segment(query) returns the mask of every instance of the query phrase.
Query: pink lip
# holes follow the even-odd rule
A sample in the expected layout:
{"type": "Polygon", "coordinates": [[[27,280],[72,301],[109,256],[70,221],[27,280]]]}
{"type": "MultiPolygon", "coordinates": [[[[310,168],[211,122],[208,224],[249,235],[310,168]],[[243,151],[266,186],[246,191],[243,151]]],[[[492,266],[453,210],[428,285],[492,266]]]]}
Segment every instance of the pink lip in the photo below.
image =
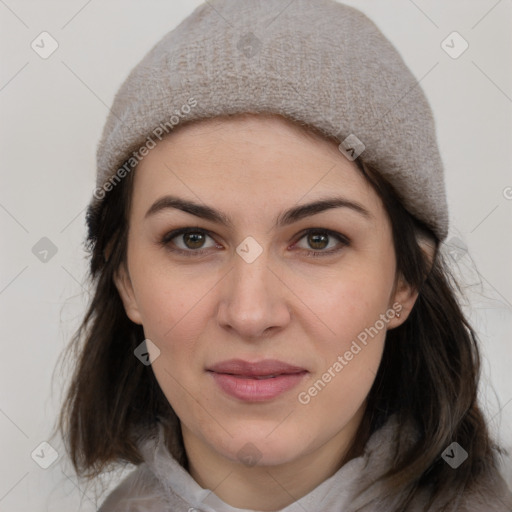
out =
{"type": "Polygon", "coordinates": [[[253,363],[238,359],[234,359],[215,364],[207,369],[211,374],[219,387],[227,394],[240,400],[258,402],[272,399],[296,386],[308,372],[303,368],[295,366],[276,360],[265,360],[253,363]]]}

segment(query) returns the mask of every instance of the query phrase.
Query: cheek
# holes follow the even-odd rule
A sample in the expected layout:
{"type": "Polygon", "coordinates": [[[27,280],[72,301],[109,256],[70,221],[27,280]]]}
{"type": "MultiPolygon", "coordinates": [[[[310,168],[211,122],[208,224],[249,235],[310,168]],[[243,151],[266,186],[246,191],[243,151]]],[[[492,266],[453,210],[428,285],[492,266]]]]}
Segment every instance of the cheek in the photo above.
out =
{"type": "Polygon", "coordinates": [[[192,391],[194,396],[200,396],[193,379],[203,371],[203,362],[200,344],[207,320],[214,313],[207,294],[217,280],[195,280],[186,274],[175,269],[160,272],[156,267],[145,264],[150,268],[138,276],[136,291],[143,324],[145,337],[151,340],[159,348],[159,354],[152,364],[152,369],[161,389],[169,402],[182,419],[194,410],[193,415],[200,417],[202,413],[190,399],[192,391]]]}
{"type": "Polygon", "coordinates": [[[338,274],[326,278],[321,282],[317,282],[315,287],[309,287],[313,292],[309,291],[307,304],[320,320],[323,325],[323,339],[331,340],[326,346],[327,350],[339,350],[345,347],[362,332],[374,325],[379,319],[381,314],[385,314],[388,308],[393,282],[393,273],[385,266],[358,268],[351,266],[338,274]]]}
{"type": "Polygon", "coordinates": [[[211,299],[221,276],[216,272],[202,272],[200,276],[193,265],[186,267],[172,266],[158,255],[149,259],[147,251],[133,251],[130,273],[138,307],[141,315],[145,336],[154,342],[168,361],[178,362],[188,360],[187,366],[197,360],[197,344],[209,318],[215,313],[211,299]]]}
{"type": "MultiPolygon", "coordinates": [[[[340,285],[323,301],[319,298],[316,306],[329,330],[324,327],[309,335],[314,347],[313,352],[317,357],[314,371],[298,392],[297,400],[308,412],[310,418],[322,418],[326,428],[334,433],[339,426],[347,423],[352,416],[358,411],[369,393],[381,362],[386,333],[386,323],[380,318],[387,313],[387,293],[382,289],[376,289],[374,281],[371,286],[359,279],[347,280],[340,285]]],[[[394,317],[390,313],[389,320],[394,317]]]]}
{"type": "Polygon", "coordinates": [[[315,370],[308,382],[300,389],[299,403],[310,406],[319,415],[325,414],[325,410],[330,410],[333,423],[342,422],[359,408],[366,397],[373,383],[381,361],[388,322],[394,318],[394,312],[389,307],[389,299],[394,277],[392,270],[393,261],[382,261],[368,266],[346,265],[342,271],[320,282],[313,289],[318,291],[309,294],[308,306],[321,321],[309,324],[317,326],[309,333],[317,358],[315,370]]]}
{"type": "Polygon", "coordinates": [[[146,339],[151,340],[158,349],[154,354],[151,367],[161,389],[169,403],[181,418],[200,418],[204,412],[190,396],[199,397],[200,393],[195,382],[203,370],[199,342],[207,320],[213,313],[209,293],[221,277],[212,272],[208,275],[204,272],[199,276],[193,265],[185,266],[172,265],[163,251],[143,242],[143,236],[139,233],[133,236],[133,242],[129,250],[129,272],[146,339]]]}

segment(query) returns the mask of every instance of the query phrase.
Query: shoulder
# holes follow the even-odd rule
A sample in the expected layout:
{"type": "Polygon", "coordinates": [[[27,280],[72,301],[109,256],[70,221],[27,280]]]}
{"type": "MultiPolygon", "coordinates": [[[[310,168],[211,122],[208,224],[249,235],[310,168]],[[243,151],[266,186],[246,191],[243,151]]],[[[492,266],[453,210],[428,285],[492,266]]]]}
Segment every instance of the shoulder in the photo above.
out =
{"type": "MultiPolygon", "coordinates": [[[[428,510],[434,512],[512,512],[512,493],[505,481],[500,474],[498,470],[490,470],[484,474],[473,484],[456,493],[445,492],[432,504],[428,510]]],[[[411,510],[414,512],[422,510],[425,505],[430,502],[430,494],[425,490],[418,495],[411,510]]]]}
{"type": "Polygon", "coordinates": [[[512,492],[498,471],[486,475],[475,485],[464,493],[460,501],[459,510],[462,512],[479,512],[484,510],[487,512],[508,512],[512,511],[512,492]]]}
{"type": "MultiPolygon", "coordinates": [[[[394,505],[395,496],[382,497],[382,488],[378,480],[393,466],[393,455],[414,445],[418,434],[412,425],[400,425],[396,417],[392,416],[379,430],[374,433],[367,443],[362,461],[362,471],[357,483],[356,495],[351,504],[351,510],[374,512],[376,510],[388,512],[398,510],[394,505]]],[[[408,512],[424,512],[427,505],[429,512],[512,512],[512,492],[496,467],[491,465],[486,469],[482,469],[480,476],[470,485],[466,486],[461,492],[451,492],[447,490],[436,497],[432,504],[434,483],[416,491],[408,508],[408,512]]]]}

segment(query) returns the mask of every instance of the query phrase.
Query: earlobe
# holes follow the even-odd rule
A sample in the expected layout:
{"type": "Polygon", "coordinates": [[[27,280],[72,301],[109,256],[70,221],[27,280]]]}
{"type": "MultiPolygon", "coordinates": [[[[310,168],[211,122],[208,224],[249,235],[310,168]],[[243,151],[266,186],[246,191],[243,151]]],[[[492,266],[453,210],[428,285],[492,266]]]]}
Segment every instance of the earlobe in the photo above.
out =
{"type": "Polygon", "coordinates": [[[418,296],[418,291],[410,285],[400,276],[393,298],[393,303],[392,308],[395,313],[395,317],[388,322],[388,329],[393,329],[403,324],[407,319],[414,306],[418,296]]]}
{"type": "MultiPolygon", "coordinates": [[[[395,328],[403,324],[409,316],[415,304],[419,294],[419,291],[405,280],[402,275],[398,277],[393,297],[394,301],[393,308],[395,311],[395,317],[388,325],[389,330],[395,328]]],[[[428,273],[431,269],[436,255],[437,246],[434,240],[426,234],[421,233],[417,235],[418,244],[427,261],[428,273]]]]}
{"type": "Polygon", "coordinates": [[[117,270],[114,275],[114,282],[123,303],[125,311],[130,320],[137,324],[142,325],[142,320],[135,297],[130,277],[124,263],[117,270]]]}

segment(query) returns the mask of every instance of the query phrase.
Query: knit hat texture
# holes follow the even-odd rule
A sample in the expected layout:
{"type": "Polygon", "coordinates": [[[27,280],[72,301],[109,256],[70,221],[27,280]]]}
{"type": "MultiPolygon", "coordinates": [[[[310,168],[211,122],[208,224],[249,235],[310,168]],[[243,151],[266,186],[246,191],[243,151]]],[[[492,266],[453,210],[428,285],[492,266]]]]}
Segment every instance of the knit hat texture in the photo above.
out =
{"type": "Polygon", "coordinates": [[[393,185],[406,209],[429,227],[442,242],[448,233],[448,213],[442,164],[436,140],[434,119],[424,92],[398,52],[372,21],[359,11],[334,0],[211,0],[196,8],[190,15],[156,44],[133,69],[116,94],[97,149],[97,183],[90,206],[91,211],[98,208],[108,192],[113,189],[162,138],[184,123],[222,115],[250,112],[279,114],[293,121],[312,125],[326,135],[339,141],[340,152],[351,160],[356,158],[373,167],[393,185]]]}

